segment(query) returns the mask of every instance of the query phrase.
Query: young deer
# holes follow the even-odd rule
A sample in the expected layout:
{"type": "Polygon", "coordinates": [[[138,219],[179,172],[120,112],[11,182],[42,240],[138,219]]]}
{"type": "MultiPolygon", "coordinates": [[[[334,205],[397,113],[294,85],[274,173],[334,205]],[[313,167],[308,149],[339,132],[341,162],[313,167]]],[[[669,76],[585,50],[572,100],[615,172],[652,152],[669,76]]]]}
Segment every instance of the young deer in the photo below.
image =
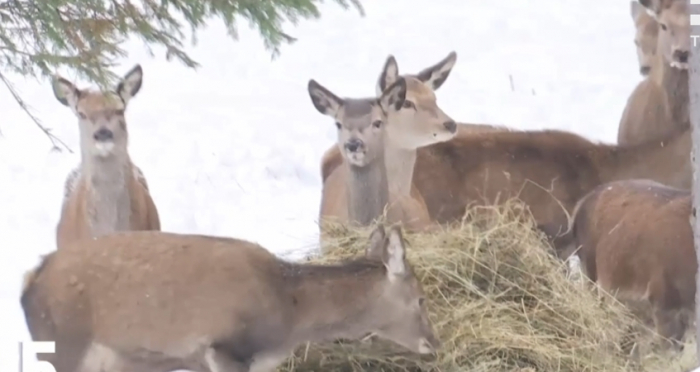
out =
{"type": "Polygon", "coordinates": [[[78,118],[81,148],[81,165],[69,173],[65,182],[61,216],[57,228],[57,248],[60,249],[73,240],[98,236],[118,231],[137,230],[160,230],[159,215],[150,194],[147,183],[140,169],[131,162],[128,152],[128,132],[124,114],[128,103],[141,89],[143,70],[137,65],[125,75],[114,91],[105,93],[78,88],[71,82],[61,77],[56,78],[53,88],[55,95],[59,102],[71,108],[78,118]]]}
{"type": "Polygon", "coordinates": [[[456,60],[454,51],[435,65],[425,69],[417,75],[397,79],[398,69],[395,58],[389,55],[380,76],[378,87],[382,92],[377,99],[350,100],[351,109],[343,107],[344,100],[339,98],[325,88],[315,89],[318,85],[309,90],[314,105],[321,113],[334,117],[339,130],[338,143],[335,147],[338,155],[334,160],[327,151],[321,169],[331,169],[328,177],[324,177],[320,215],[321,220],[334,218],[343,221],[350,219],[365,224],[380,215],[384,205],[389,199],[394,220],[403,222],[409,230],[423,230],[431,224],[422,198],[411,185],[416,148],[430,144],[451,139],[456,133],[456,123],[437,106],[434,91],[444,82],[456,60]],[[354,145],[345,142],[353,132],[362,135],[374,135],[372,149],[357,149],[382,155],[373,159],[374,167],[361,169],[381,169],[381,176],[378,172],[373,176],[375,181],[385,177],[386,186],[370,184],[363,186],[373,188],[374,194],[373,207],[368,206],[369,199],[351,201],[357,190],[349,190],[347,185],[354,184],[359,186],[358,180],[351,180],[362,170],[349,162],[347,156],[355,157],[352,151],[346,151],[354,145]],[[400,81],[399,85],[393,85],[396,104],[381,104],[389,98],[388,87],[400,81]],[[365,212],[350,211],[355,207],[348,207],[348,202],[365,212]],[[342,116],[354,123],[347,126],[343,123],[342,116]],[[381,196],[383,187],[387,189],[388,197],[381,196]],[[337,167],[345,162],[347,167],[337,167]],[[380,207],[379,214],[374,210],[380,207]],[[365,126],[369,129],[360,131],[365,126]],[[371,126],[379,124],[379,128],[371,126]]]}
{"type": "MultiPolygon", "coordinates": [[[[620,122],[618,134],[618,144],[634,144],[661,137],[675,128],[680,128],[689,125],[689,110],[688,61],[690,42],[689,10],[686,0],[640,0],[640,3],[654,15],[659,32],[657,40],[657,52],[653,61],[650,75],[637,86],[628,100],[620,122]]],[[[646,13],[640,9],[639,13],[646,13]]]]}
{"type": "Polygon", "coordinates": [[[51,362],[59,372],[103,371],[166,372],[183,369],[199,372],[272,372],[299,344],[339,339],[359,339],[369,334],[375,334],[420,354],[433,353],[440,345],[429,319],[423,290],[406,258],[401,230],[393,228],[386,234],[381,226],[371,233],[365,255],[336,265],[324,265],[285,262],[257,244],[237,239],[147,231],[122,232],[74,242],[46,256],[40,265],[26,274],[21,297],[21,303],[32,339],[56,341],[56,354],[38,354],[39,359],[51,362]]]}
{"type": "Polygon", "coordinates": [[[656,56],[658,36],[658,25],[656,21],[637,0],[630,1],[630,13],[635,26],[635,36],[634,40],[639,66],[639,71],[642,76],[648,76],[653,67],[656,56]]]}
{"type": "Polygon", "coordinates": [[[636,179],[608,183],[596,187],[579,201],[574,210],[571,231],[572,244],[558,254],[563,258],[569,255],[577,248],[576,255],[580,258],[584,274],[604,289],[618,295],[619,299],[637,301],[650,301],[653,310],[652,316],[658,333],[678,344],[682,339],[689,323],[686,315],[693,312],[695,305],[695,277],[698,267],[693,239],[693,231],[689,222],[692,207],[691,192],[666,186],[650,180],[636,179]]]}

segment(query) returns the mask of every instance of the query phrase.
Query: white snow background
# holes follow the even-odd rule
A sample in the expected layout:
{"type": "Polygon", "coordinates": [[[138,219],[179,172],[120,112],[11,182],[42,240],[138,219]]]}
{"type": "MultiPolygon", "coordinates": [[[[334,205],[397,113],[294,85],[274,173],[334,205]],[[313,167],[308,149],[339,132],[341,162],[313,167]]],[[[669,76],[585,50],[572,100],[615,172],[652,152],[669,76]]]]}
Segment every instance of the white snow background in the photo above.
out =
{"type": "MultiPolygon", "coordinates": [[[[374,95],[375,82],[388,54],[396,56],[400,72],[415,72],[439,61],[454,49],[459,56],[452,73],[437,93],[439,105],[458,122],[503,124],[520,129],[560,128],[582,134],[593,140],[615,142],[618,124],[626,99],[640,79],[633,41],[634,30],[629,11],[629,0],[608,1],[604,6],[584,0],[490,0],[364,0],[365,17],[330,2],[321,6],[322,18],[317,21],[301,21],[297,27],[287,26],[286,31],[299,38],[297,43],[282,48],[280,57],[273,61],[258,35],[242,21],[238,43],[229,39],[221,22],[212,22],[200,36],[198,45],[187,50],[203,66],[195,72],[176,62],[166,62],[161,50],[151,58],[138,39],[128,44],[129,55],[117,71],[121,75],[140,62],[144,72],[143,87],[127,108],[131,158],[144,171],[160,214],[163,231],[231,236],[256,241],[277,254],[296,258],[317,247],[317,220],[321,190],[320,161],[323,152],[334,143],[336,131],[331,119],[315,111],[307,92],[307,83],[312,77],[338,95],[356,97],[374,95]]],[[[49,142],[14,101],[5,87],[0,86],[0,359],[0,372],[18,371],[18,341],[30,339],[19,302],[22,274],[38,263],[39,255],[55,250],[55,227],[59,216],[63,182],[68,171],[79,163],[77,118],[54,98],[49,82],[10,76],[23,96],[47,126],[74,150],[75,154],[50,152],[49,142]]]]}

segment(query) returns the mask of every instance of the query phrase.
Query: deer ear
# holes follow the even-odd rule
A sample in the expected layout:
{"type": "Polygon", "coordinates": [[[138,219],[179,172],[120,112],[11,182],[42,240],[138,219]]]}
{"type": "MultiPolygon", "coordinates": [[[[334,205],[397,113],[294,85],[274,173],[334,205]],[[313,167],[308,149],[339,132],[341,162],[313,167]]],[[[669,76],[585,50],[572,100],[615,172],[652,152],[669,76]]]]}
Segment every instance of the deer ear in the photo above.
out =
{"type": "Polygon", "coordinates": [[[452,51],[444,59],[432,66],[425,69],[418,73],[417,78],[428,85],[434,90],[436,90],[440,88],[448,77],[456,62],[457,56],[456,52],[452,51]]]}
{"type": "Polygon", "coordinates": [[[379,76],[376,87],[376,93],[377,97],[381,96],[384,91],[387,87],[396,82],[399,76],[398,67],[395,57],[393,55],[389,55],[386,60],[382,70],[379,76]]]}
{"type": "Polygon", "coordinates": [[[405,254],[405,246],[400,227],[396,226],[389,231],[386,244],[384,250],[384,264],[387,269],[387,274],[390,280],[393,280],[404,275],[406,271],[405,254]]]}
{"type": "Polygon", "coordinates": [[[658,21],[658,15],[660,14],[662,6],[662,0],[638,0],[639,4],[640,4],[645,8],[646,12],[656,20],[658,21]]]}
{"type": "Polygon", "coordinates": [[[365,255],[367,258],[379,261],[382,261],[383,259],[385,240],[385,230],[383,225],[378,225],[371,233],[369,239],[369,244],[366,250],[365,255]]]}
{"type": "Polygon", "coordinates": [[[399,77],[397,81],[390,85],[382,94],[379,99],[379,103],[384,111],[389,111],[391,110],[396,111],[400,110],[406,98],[406,92],[407,88],[405,79],[403,77],[399,77]]]}
{"type": "Polygon", "coordinates": [[[633,20],[636,20],[640,13],[644,11],[644,7],[636,0],[634,0],[630,2],[630,14],[633,20]]]}
{"type": "Polygon", "coordinates": [[[128,104],[129,100],[137,95],[141,88],[142,84],[143,72],[141,66],[137,64],[130,71],[126,73],[122,80],[118,84],[116,90],[117,94],[121,97],[125,104],[128,104]]]}
{"type": "Polygon", "coordinates": [[[76,107],[76,106],[82,92],[71,82],[66,79],[56,75],[52,82],[52,88],[55,96],[58,101],[64,105],[72,108],[76,107]]]}
{"type": "Polygon", "coordinates": [[[319,112],[327,116],[336,117],[340,108],[344,103],[344,101],[329,90],[312,79],[308,83],[308,91],[314,106],[319,112]]]}

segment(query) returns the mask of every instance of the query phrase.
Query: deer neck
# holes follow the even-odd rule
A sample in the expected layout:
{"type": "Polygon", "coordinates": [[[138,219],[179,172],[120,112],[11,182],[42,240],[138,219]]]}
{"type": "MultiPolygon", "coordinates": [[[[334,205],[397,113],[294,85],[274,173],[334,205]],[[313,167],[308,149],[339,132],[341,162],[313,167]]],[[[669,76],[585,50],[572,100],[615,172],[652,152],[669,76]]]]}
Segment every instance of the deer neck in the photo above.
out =
{"type": "Polygon", "coordinates": [[[665,139],[658,139],[635,145],[625,146],[611,146],[606,149],[606,154],[597,161],[605,168],[601,174],[601,183],[627,179],[649,179],[678,188],[690,188],[691,169],[690,158],[692,143],[690,126],[687,122],[682,129],[675,128],[665,139]]]}
{"type": "Polygon", "coordinates": [[[94,237],[117,231],[125,231],[130,229],[131,207],[131,201],[129,189],[130,179],[134,175],[128,155],[114,155],[106,158],[90,156],[83,156],[81,171],[87,186],[86,199],[86,206],[88,210],[88,221],[94,237]]]}
{"type": "Polygon", "coordinates": [[[662,72],[660,84],[665,94],[666,102],[672,122],[676,125],[682,125],[689,120],[689,78],[688,69],[684,70],[672,67],[664,61],[661,68],[662,72]]]}
{"type": "Polygon", "coordinates": [[[387,174],[387,180],[389,189],[391,195],[404,196],[409,196],[413,178],[414,168],[417,156],[417,149],[407,149],[394,145],[388,138],[385,143],[385,163],[387,174]]]}
{"type": "Polygon", "coordinates": [[[346,161],[345,163],[348,168],[348,185],[347,189],[348,215],[350,221],[365,226],[370,225],[374,220],[382,215],[385,207],[389,201],[389,192],[386,169],[383,157],[364,167],[359,167],[352,165],[346,161]]]}
{"type": "Polygon", "coordinates": [[[386,275],[382,263],[360,259],[344,264],[331,266],[288,263],[283,263],[284,282],[294,301],[292,329],[292,336],[294,343],[327,341],[339,338],[358,339],[375,327],[374,320],[378,314],[372,314],[373,301],[381,296],[381,283],[386,275]]]}

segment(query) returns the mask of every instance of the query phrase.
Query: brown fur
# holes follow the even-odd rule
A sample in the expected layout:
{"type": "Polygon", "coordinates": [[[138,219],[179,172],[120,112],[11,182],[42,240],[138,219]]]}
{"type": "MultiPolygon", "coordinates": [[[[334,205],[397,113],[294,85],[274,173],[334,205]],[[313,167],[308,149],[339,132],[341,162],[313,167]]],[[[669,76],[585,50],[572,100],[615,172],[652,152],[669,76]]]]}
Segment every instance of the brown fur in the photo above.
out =
{"type": "MultiPolygon", "coordinates": [[[[688,125],[689,117],[689,94],[687,66],[680,68],[675,65],[679,62],[676,53],[682,50],[687,51],[690,43],[684,40],[690,38],[689,14],[684,0],[667,0],[659,8],[657,17],[666,29],[661,29],[657,38],[657,52],[654,57],[650,75],[638,84],[628,100],[620,122],[618,134],[618,144],[634,144],[661,137],[670,131],[688,125]]],[[[641,11],[639,17],[646,17],[651,18],[645,11],[641,11]]],[[[652,19],[653,24],[658,28],[662,26],[652,19]]]]}
{"type": "Polygon", "coordinates": [[[71,108],[79,120],[81,143],[81,162],[80,167],[70,172],[66,178],[61,216],[56,229],[57,249],[61,248],[72,241],[106,234],[116,231],[141,230],[160,230],[160,221],[156,206],[150,194],[147,183],[141,170],[131,162],[128,152],[128,131],[124,114],[129,102],[140,90],[142,78],[142,69],[136,65],[117,86],[114,92],[103,93],[98,91],[80,90],[72,83],[60,77],[54,82],[54,92],[59,102],[71,108]]]}
{"type": "MultiPolygon", "coordinates": [[[[424,202],[421,196],[411,185],[416,148],[451,139],[456,133],[456,123],[437,106],[434,90],[442,85],[456,62],[456,54],[452,52],[440,62],[414,75],[399,76],[397,63],[393,56],[388,56],[377,83],[377,96],[381,97],[387,88],[400,80],[405,81],[406,90],[403,105],[386,111],[384,151],[384,161],[386,168],[386,178],[391,197],[390,208],[387,214],[390,222],[401,222],[409,231],[422,231],[430,228],[432,224],[424,202]]],[[[348,196],[349,168],[337,166],[344,163],[343,154],[336,144],[324,156],[321,168],[324,181],[319,216],[321,231],[323,231],[323,222],[329,220],[348,221],[348,196]],[[335,154],[339,156],[337,161],[330,157],[335,154]],[[329,164],[334,164],[333,170],[329,164]]],[[[345,142],[346,130],[339,130],[339,143],[345,142]]],[[[319,111],[331,116],[338,116],[324,109],[319,111]]],[[[334,117],[337,122],[342,122],[341,117],[334,117]]],[[[339,116],[344,111],[338,110],[339,116]]]]}
{"type": "Polygon", "coordinates": [[[358,339],[370,333],[391,340],[419,353],[432,353],[440,344],[433,333],[420,283],[405,258],[404,243],[399,229],[393,227],[386,235],[381,226],[371,233],[365,256],[334,265],[301,264],[283,261],[259,245],[237,239],[147,231],[120,232],[93,239],[76,241],[48,255],[34,272],[33,279],[22,294],[21,302],[32,339],[56,341],[56,354],[40,354],[38,359],[50,361],[59,372],[123,371],[140,372],[164,372],[181,369],[203,372],[272,372],[298,344],[343,338],[358,339]]]}
{"type": "MultiPolygon", "coordinates": [[[[617,294],[622,300],[649,301],[653,309],[653,317],[658,333],[665,337],[681,341],[687,326],[686,315],[694,311],[695,277],[698,268],[690,219],[692,204],[690,191],[668,187],[650,180],[637,179],[613,182],[598,186],[585,196],[576,208],[572,230],[573,248],[578,248],[577,254],[581,261],[584,273],[604,289],[617,294]]],[[[563,257],[571,252],[562,252],[563,257]]]]}
{"type": "Polygon", "coordinates": [[[690,127],[671,135],[664,141],[657,140],[635,146],[619,146],[594,143],[576,134],[554,130],[526,132],[522,131],[504,131],[474,134],[420,149],[416,169],[423,170],[414,174],[414,183],[424,197],[432,218],[439,223],[447,223],[462,219],[469,203],[490,204],[517,196],[527,204],[538,224],[549,225],[555,230],[564,231],[568,225],[568,215],[581,197],[600,184],[616,180],[635,178],[648,178],[678,187],[689,187],[691,183],[690,160],[687,154],[691,148],[690,127]]]}

